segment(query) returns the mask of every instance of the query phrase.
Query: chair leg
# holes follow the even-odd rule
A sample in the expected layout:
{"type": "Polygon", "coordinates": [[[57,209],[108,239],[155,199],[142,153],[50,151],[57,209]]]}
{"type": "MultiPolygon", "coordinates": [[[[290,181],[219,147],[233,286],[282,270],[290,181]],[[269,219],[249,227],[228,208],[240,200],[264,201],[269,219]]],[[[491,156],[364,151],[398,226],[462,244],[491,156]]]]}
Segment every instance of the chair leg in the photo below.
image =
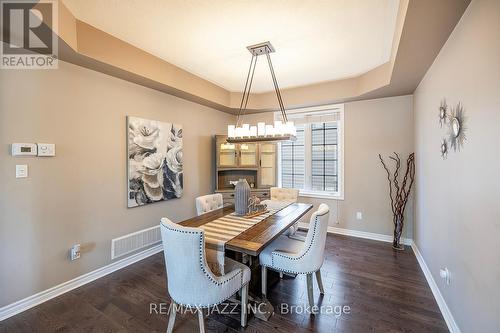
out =
{"type": "Polygon", "coordinates": [[[319,270],[315,272],[316,276],[316,281],[317,279],[318,286],[320,290],[320,294],[323,294],[324,296],[324,289],[322,281],[321,272],[320,270],[319,270]]]}
{"type": "Polygon", "coordinates": [[[199,328],[199,332],[201,333],[205,333],[205,329],[204,318],[203,309],[199,308],[197,312],[198,312],[199,328]]]}
{"type": "Polygon", "coordinates": [[[247,325],[247,320],[248,300],[248,284],[246,284],[246,285],[242,287],[241,292],[241,326],[244,327],[247,325]]]}
{"type": "Polygon", "coordinates": [[[267,293],[267,267],[263,266],[261,266],[261,288],[262,296],[265,300],[267,293]]]}
{"type": "Polygon", "coordinates": [[[172,301],[171,306],[169,318],[167,330],[167,333],[172,333],[173,331],[174,326],[176,317],[176,311],[177,305],[176,303],[172,301]]]}
{"type": "Polygon", "coordinates": [[[309,306],[312,307],[313,307],[314,303],[313,296],[313,280],[312,273],[308,274],[307,275],[307,287],[309,306]]]}

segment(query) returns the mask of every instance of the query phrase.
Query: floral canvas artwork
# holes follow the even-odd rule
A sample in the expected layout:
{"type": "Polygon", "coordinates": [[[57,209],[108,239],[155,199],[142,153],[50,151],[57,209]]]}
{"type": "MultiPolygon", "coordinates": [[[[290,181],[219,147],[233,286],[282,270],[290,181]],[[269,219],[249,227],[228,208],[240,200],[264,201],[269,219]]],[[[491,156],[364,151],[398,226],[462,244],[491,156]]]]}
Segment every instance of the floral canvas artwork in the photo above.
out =
{"type": "Polygon", "coordinates": [[[134,207],[165,200],[181,198],[183,190],[183,151],[182,126],[175,124],[134,117],[127,117],[128,147],[128,207],[134,207]]]}

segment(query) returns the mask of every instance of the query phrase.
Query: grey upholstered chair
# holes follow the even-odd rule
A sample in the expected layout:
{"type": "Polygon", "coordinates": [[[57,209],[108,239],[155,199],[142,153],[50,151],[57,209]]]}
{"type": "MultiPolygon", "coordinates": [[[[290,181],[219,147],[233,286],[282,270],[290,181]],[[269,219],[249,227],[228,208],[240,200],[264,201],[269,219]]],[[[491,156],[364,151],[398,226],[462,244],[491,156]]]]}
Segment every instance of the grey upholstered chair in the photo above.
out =
{"type": "Polygon", "coordinates": [[[214,194],[212,194],[201,196],[196,198],[195,202],[196,202],[197,215],[201,215],[208,212],[218,209],[223,207],[223,198],[222,194],[218,193],[214,194]]]}
{"type": "Polygon", "coordinates": [[[312,214],[308,232],[304,242],[286,237],[279,237],[264,249],[259,256],[262,272],[262,293],[265,298],[267,291],[267,268],[280,272],[295,274],[307,274],[307,287],[309,304],[312,308],[313,304],[312,274],[315,273],[321,294],[324,294],[320,270],[324,260],[324,252],[327,232],[329,212],[329,207],[325,204],[321,204],[318,210],[312,214]]]}
{"type": "MultiPolygon", "coordinates": [[[[241,325],[246,327],[248,296],[248,284],[250,280],[250,269],[246,266],[228,258],[225,259],[225,268],[226,274],[222,276],[215,276],[208,267],[205,256],[205,245],[203,229],[184,227],[174,223],[166,218],[162,218],[160,225],[166,265],[168,289],[172,302],[172,310],[178,305],[197,309],[200,323],[200,331],[204,332],[203,309],[212,307],[225,301],[236,293],[241,291],[241,325]]],[[[171,311],[167,331],[172,332],[175,323],[176,311],[171,311]]]]}

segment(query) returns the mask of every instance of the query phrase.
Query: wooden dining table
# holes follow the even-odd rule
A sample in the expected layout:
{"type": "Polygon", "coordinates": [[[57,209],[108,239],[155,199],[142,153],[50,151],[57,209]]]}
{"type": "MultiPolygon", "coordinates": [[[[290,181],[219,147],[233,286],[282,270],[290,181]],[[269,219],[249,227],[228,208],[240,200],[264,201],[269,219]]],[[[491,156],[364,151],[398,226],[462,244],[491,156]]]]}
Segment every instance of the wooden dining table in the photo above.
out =
{"type": "MultiPolygon", "coordinates": [[[[295,223],[313,207],[311,204],[301,203],[292,203],[274,214],[264,219],[232,239],[228,241],[225,245],[226,250],[230,250],[235,252],[252,256],[258,256],[263,249],[295,223]]],[[[234,212],[234,205],[224,206],[224,207],[178,223],[186,227],[198,227],[234,212]]]]}
{"type": "MultiPolygon", "coordinates": [[[[227,255],[230,251],[234,255],[239,255],[239,259],[242,260],[244,255],[248,255],[252,257],[257,257],[269,244],[292,226],[313,207],[311,204],[299,203],[293,203],[271,215],[257,223],[225,243],[225,251],[227,255]]],[[[274,307],[267,299],[256,297],[261,287],[258,260],[252,261],[251,259],[247,264],[249,265],[251,272],[249,301],[255,303],[254,309],[257,309],[254,316],[262,320],[267,321],[274,312],[274,307]]],[[[178,223],[186,227],[198,227],[234,212],[234,205],[230,205],[201,215],[178,223]]],[[[278,275],[270,271],[267,276],[268,287],[280,280],[278,275]]],[[[239,303],[234,299],[230,299],[230,302],[239,303]]]]}

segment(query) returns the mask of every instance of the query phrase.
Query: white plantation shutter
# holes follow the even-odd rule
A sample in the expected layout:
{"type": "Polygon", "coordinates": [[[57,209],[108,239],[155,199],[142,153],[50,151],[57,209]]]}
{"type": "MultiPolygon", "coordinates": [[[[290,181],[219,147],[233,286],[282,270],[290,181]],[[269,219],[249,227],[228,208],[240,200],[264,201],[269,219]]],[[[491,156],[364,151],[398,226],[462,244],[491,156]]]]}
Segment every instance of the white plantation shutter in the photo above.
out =
{"type": "MultiPolygon", "coordinates": [[[[342,164],[343,150],[343,105],[333,105],[320,107],[294,110],[287,112],[288,120],[293,121],[297,128],[297,141],[280,143],[280,164],[279,169],[280,187],[297,188],[301,190],[301,194],[315,194],[331,196],[342,196],[343,182],[342,164]]],[[[280,120],[281,114],[276,112],[275,119],[280,120]]]]}
{"type": "Polygon", "coordinates": [[[334,122],[340,120],[341,115],[340,114],[340,110],[333,109],[326,112],[322,111],[323,112],[300,112],[292,113],[288,115],[288,119],[296,124],[302,124],[321,123],[334,122]]]}
{"type": "Polygon", "coordinates": [[[282,187],[291,188],[297,188],[299,189],[304,188],[305,182],[305,156],[304,125],[297,125],[297,141],[291,141],[283,142],[280,147],[281,153],[281,179],[282,187]]]}
{"type": "Polygon", "coordinates": [[[310,188],[314,191],[321,191],[338,192],[338,126],[337,122],[315,122],[311,124],[311,182],[310,188]]]}

